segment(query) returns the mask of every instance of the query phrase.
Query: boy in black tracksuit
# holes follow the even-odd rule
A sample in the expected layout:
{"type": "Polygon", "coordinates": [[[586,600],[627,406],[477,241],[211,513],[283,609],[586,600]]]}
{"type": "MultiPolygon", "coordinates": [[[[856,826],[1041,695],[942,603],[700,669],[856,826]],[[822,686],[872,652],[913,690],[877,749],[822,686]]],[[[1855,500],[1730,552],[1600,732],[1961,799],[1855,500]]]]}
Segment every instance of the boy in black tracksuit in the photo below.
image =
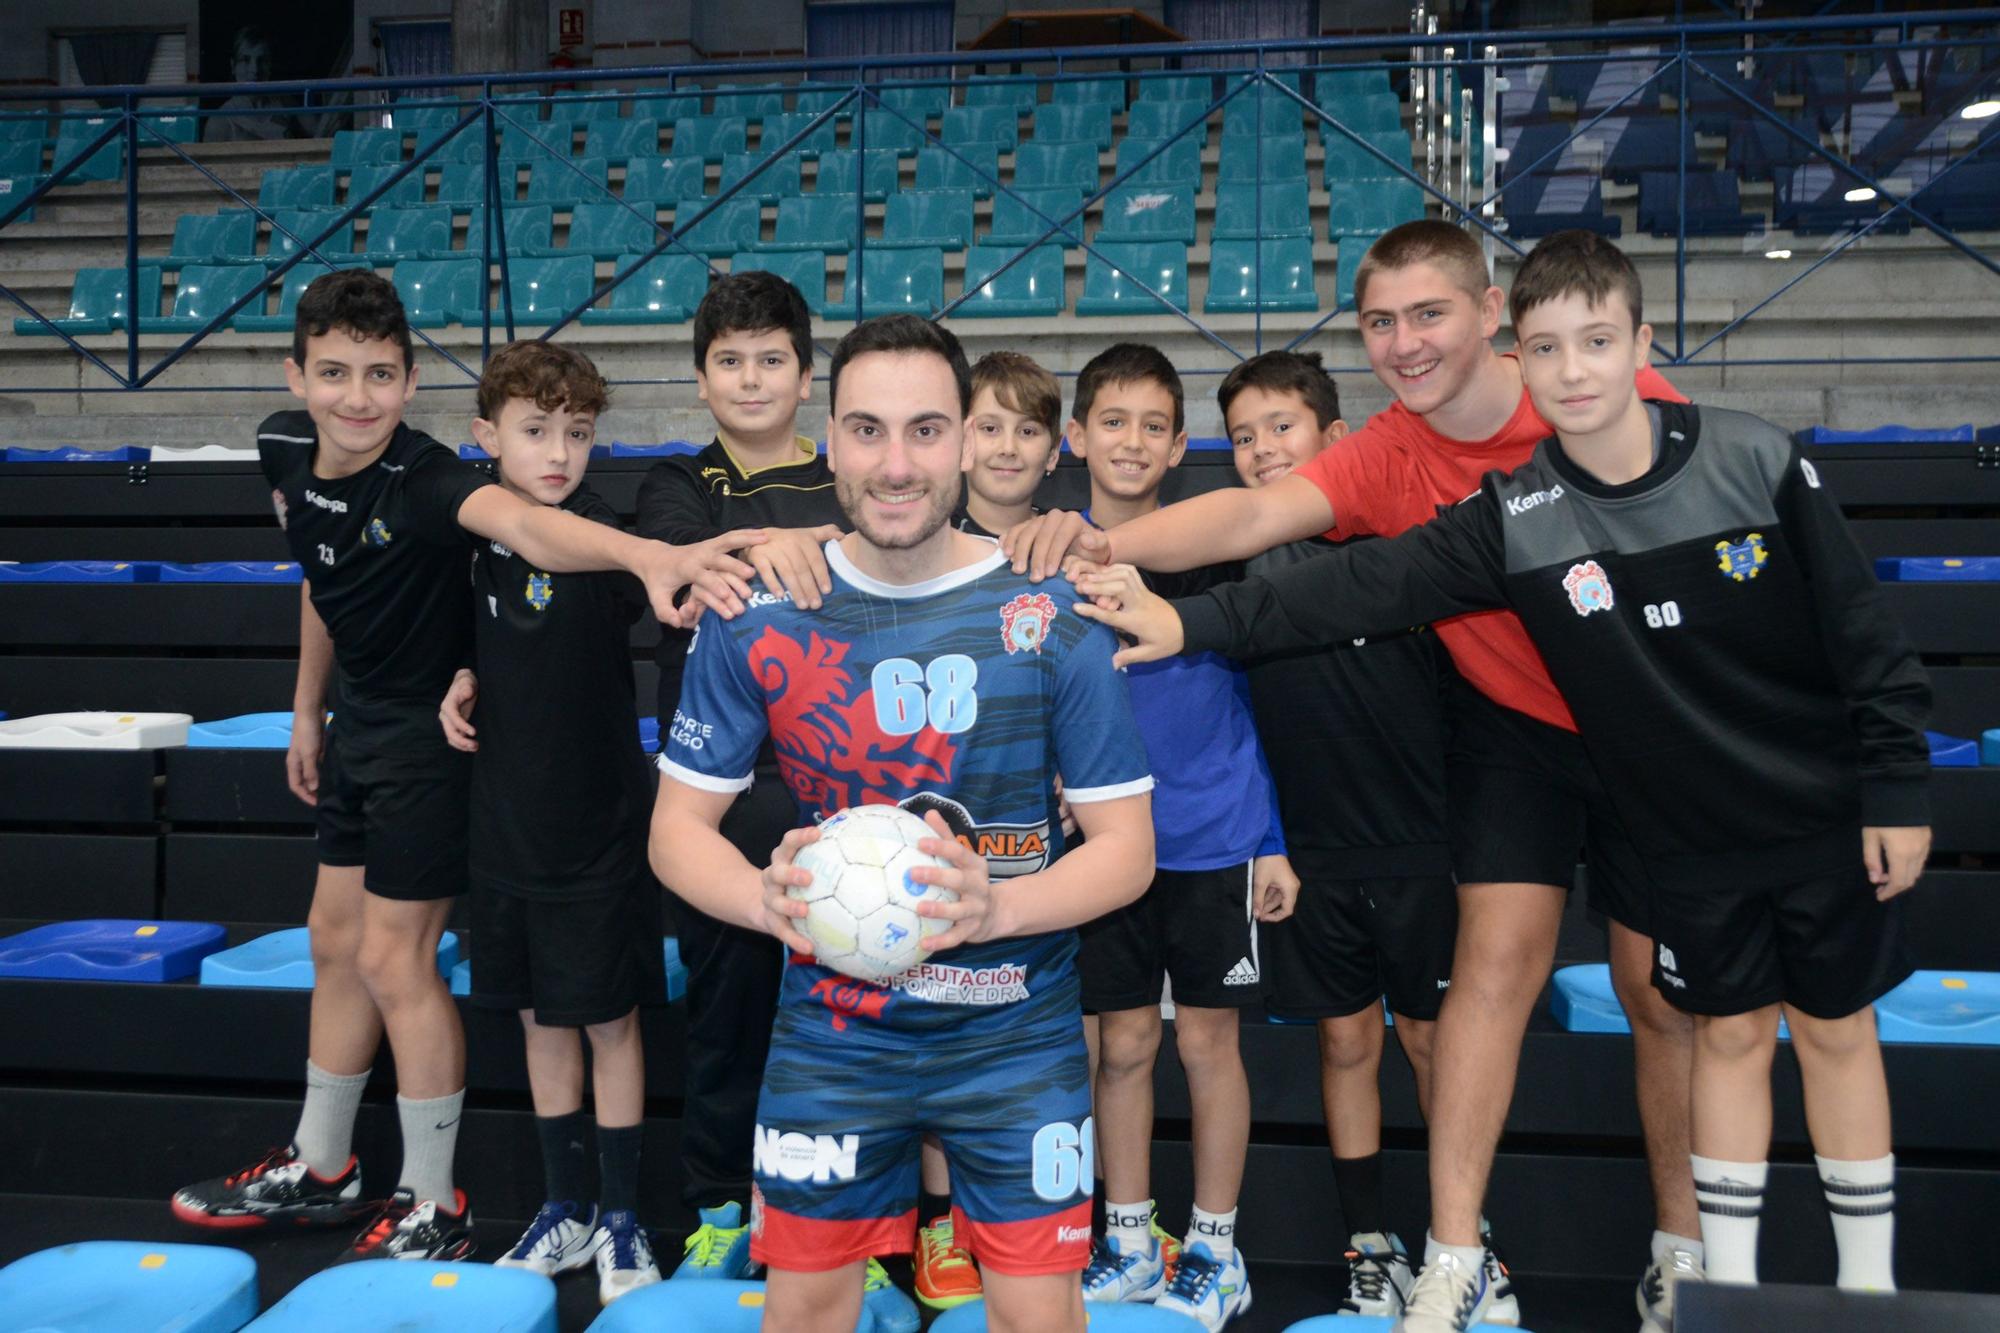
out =
{"type": "MultiPolygon", "coordinates": [[[[830,586],[820,545],[846,528],[830,471],[811,440],[796,434],[797,411],[810,395],[812,350],[809,310],[795,288],[768,272],[721,278],[704,296],[693,321],[697,389],[717,419],[717,439],[696,455],[666,459],[649,471],[639,491],[635,527],[640,535],[675,542],[708,539],[735,527],[766,528],[767,543],[744,553],[767,589],[788,591],[800,605],[813,606],[830,586]]],[[[714,921],[676,896],[671,901],[682,961],[689,968],[686,1101],[682,1146],[685,1203],[698,1211],[702,1224],[687,1240],[685,1260],[676,1276],[742,1278],[750,1272],[747,1221],[755,1114],[783,966],[782,951],[773,938],[714,921]]],[[[756,780],[730,810],[721,830],[753,863],[762,864],[798,817],[768,744],[758,760],[756,780]]],[[[674,720],[690,634],[668,627],[658,644],[658,714],[664,734],[674,720]]]]}
{"type": "MultiPolygon", "coordinates": [[[[1843,1288],[1892,1289],[1893,1183],[1888,1098],[1870,1005],[1910,973],[1898,896],[1915,882],[1928,850],[1927,677],[1812,464],[1782,431],[1742,413],[1638,401],[1631,380],[1650,343],[1631,264],[1602,238],[1575,231],[1544,240],[1522,268],[1510,297],[1529,391],[1559,433],[1512,475],[1488,474],[1480,491],[1426,527],[1178,604],[1147,603],[1123,567],[1084,583],[1128,609],[1103,615],[1157,651],[1265,651],[1317,644],[1380,627],[1504,605],[1517,611],[1575,713],[1585,743],[1650,873],[1657,952],[1654,985],[1696,1019],[1693,1163],[1709,1280],[1752,1282],[1771,1119],[1768,1074],[1782,1004],[1814,1113],[1810,1126],[1834,1226],[1843,1288]]],[[[1479,1277],[1443,1265],[1432,1294],[1430,1269],[1411,1298],[1411,1330],[1451,1329],[1458,1285],[1473,1290],[1479,1277]]]]}

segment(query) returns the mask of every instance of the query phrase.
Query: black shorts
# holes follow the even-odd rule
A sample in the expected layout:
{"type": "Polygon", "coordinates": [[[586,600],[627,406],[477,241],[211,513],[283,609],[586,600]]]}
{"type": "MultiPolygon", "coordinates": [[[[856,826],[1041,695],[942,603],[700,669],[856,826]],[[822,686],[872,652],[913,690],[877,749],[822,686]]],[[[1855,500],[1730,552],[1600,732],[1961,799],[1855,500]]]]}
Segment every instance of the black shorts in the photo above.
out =
{"type": "Polygon", "coordinates": [[[437,900],[463,894],[467,887],[467,834],[472,755],[453,750],[440,737],[435,750],[380,755],[353,743],[343,744],[337,721],[326,733],[315,817],[318,861],[325,866],[365,867],[364,888],[380,897],[402,900],[437,900]]]}
{"type": "Polygon", "coordinates": [[[1290,859],[1303,884],[1292,917],[1263,927],[1266,1010],[1279,1017],[1302,1020],[1345,1017],[1376,1005],[1386,996],[1393,1012],[1416,1020],[1436,1019],[1450,981],[1457,922],[1456,887],[1449,875],[1347,879],[1322,873],[1309,852],[1293,851],[1290,859]]]}
{"type": "Polygon", "coordinates": [[[482,884],[474,892],[470,903],[472,1003],[484,1007],[534,1011],[536,1022],[548,1026],[583,1026],[618,1019],[639,1004],[663,998],[663,955],[659,889],[649,873],[633,889],[566,900],[527,898],[482,884]]]}
{"type": "Polygon", "coordinates": [[[1239,1008],[1262,999],[1258,931],[1252,898],[1252,861],[1216,870],[1188,871],[1158,870],[1150,887],[1137,901],[1081,927],[1078,960],[1083,1010],[1099,1013],[1136,1009],[1160,1003],[1164,979],[1171,976],[1174,1002],[1200,1008],[1239,1008]]]}
{"type": "Polygon", "coordinates": [[[1778,885],[1741,888],[1710,882],[1695,886],[1656,883],[1653,898],[1657,934],[1653,983],[1674,1007],[1699,1015],[1727,1015],[1748,1012],[1780,1001],[1812,1017],[1835,1020],[1857,1012],[1906,979],[1913,970],[1903,922],[1902,898],[1879,902],[1866,874],[1858,838],[1852,867],[1778,885]]]}
{"type": "Polygon", "coordinates": [[[1639,862],[1579,736],[1494,702],[1463,681],[1454,681],[1447,686],[1447,712],[1450,723],[1447,778],[1454,874],[1460,884],[1531,883],[1573,888],[1580,851],[1588,860],[1590,906],[1641,934],[1649,934],[1647,883],[1639,862]]]}

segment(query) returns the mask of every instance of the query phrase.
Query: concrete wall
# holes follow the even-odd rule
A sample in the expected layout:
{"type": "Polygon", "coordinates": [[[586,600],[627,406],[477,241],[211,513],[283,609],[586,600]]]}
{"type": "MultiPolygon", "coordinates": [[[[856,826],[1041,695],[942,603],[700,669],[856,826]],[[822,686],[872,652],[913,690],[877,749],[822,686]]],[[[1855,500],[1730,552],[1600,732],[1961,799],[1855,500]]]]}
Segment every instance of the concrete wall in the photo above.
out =
{"type": "Polygon", "coordinates": [[[196,60],[199,46],[198,0],[65,0],[58,6],[33,5],[26,0],[11,0],[0,23],[0,83],[53,82],[57,70],[53,33],[60,31],[141,27],[161,30],[186,29],[189,60],[196,60]]]}

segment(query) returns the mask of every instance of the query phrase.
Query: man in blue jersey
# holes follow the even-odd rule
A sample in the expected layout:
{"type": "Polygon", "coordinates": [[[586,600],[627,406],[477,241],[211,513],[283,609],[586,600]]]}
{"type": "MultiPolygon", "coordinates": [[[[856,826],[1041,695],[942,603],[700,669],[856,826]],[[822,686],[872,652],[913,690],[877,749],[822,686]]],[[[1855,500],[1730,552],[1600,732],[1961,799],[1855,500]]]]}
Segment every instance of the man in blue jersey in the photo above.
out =
{"type": "Polygon", "coordinates": [[[1108,669],[1115,642],[1074,614],[1075,594],[1012,574],[995,544],[951,528],[972,393],[965,356],[949,331],[901,314],[861,323],[838,344],[829,369],[829,459],[853,533],[825,546],[833,588],[811,612],[768,592],[733,620],[706,619],[696,635],[664,753],[650,852],[662,881],[706,913],[775,934],[791,950],[758,1110],[752,1254],[771,1270],[764,1329],[850,1331],[858,1318],[867,1256],[910,1249],[914,1232],[919,1138],[930,1131],[944,1143],[954,1177],[954,1235],[981,1263],[990,1329],[1077,1333],[1085,1327],[1079,1275],[1089,1256],[1093,1142],[1073,927],[1136,899],[1153,876],[1150,776],[1121,677],[1108,669]],[[754,866],[717,831],[768,734],[801,815],[815,822],[853,805],[894,802],[924,813],[939,836],[924,844],[950,866],[916,873],[959,896],[918,910],[951,921],[922,966],[880,987],[816,965],[786,889],[811,882],[792,860],[818,833],[809,827],[789,833],[766,868],[754,866]],[[1086,841],[1065,856],[1054,785],[1057,772],[1086,841]]]}

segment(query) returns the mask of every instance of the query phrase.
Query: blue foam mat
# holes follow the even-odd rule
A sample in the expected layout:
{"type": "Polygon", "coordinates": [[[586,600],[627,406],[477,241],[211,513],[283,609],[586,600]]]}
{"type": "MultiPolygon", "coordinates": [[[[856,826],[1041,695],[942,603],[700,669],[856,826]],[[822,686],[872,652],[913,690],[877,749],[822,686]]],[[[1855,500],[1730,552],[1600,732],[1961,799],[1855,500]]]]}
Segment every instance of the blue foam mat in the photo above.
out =
{"type": "MultiPolygon", "coordinates": [[[[1143,1303],[1120,1304],[1085,1302],[1087,1326],[1091,1333],[1195,1333],[1204,1326],[1191,1317],[1143,1303]]],[[[931,1325],[930,1333],[984,1333],[987,1328],[983,1300],[976,1300],[947,1311],[931,1325]]]]}
{"type": "Polygon", "coordinates": [[[1918,971],[1876,1003],[1878,1030],[1883,1041],[2000,1046],[2000,972],[1918,971]]]}
{"type": "Polygon", "coordinates": [[[1977,767],[1980,763],[1979,745],[1972,740],[1927,730],[1925,734],[1929,748],[1930,760],[1933,767],[1977,767]]]}
{"type": "Polygon", "coordinates": [[[1837,430],[1822,426],[1809,427],[1799,432],[1797,438],[1801,444],[1820,445],[1885,443],[1970,443],[1975,439],[1974,427],[1968,423],[1953,428],[1915,428],[1893,424],[1857,430],[1837,430]]]}
{"type": "Polygon", "coordinates": [[[163,563],[158,566],[158,580],[163,583],[297,584],[303,581],[302,568],[297,562],[263,562],[218,561],[191,563],[163,563]]]}
{"type": "Polygon", "coordinates": [[[638,721],[639,733],[643,751],[649,755],[655,754],[659,747],[659,719],[655,717],[640,717],[638,721]]]}
{"type": "MultiPolygon", "coordinates": [[[[627,1294],[605,1309],[588,1327],[588,1333],[758,1333],[762,1322],[765,1284],[759,1281],[706,1280],[662,1282],[627,1294]]],[[[864,1307],[854,1333],[880,1333],[870,1311],[864,1307]]]]}
{"type": "Polygon", "coordinates": [[[1878,579],[1885,582],[1983,582],[2000,581],[2000,557],[1884,557],[1875,559],[1875,570],[1878,579]]]}
{"type": "Polygon", "coordinates": [[[151,447],[127,445],[103,450],[92,450],[71,446],[42,449],[11,447],[4,450],[4,461],[14,463],[83,462],[143,462],[151,459],[151,447]]]}
{"type": "Polygon", "coordinates": [[[0,977],[155,983],[193,976],[203,959],[223,948],[224,927],[211,923],[125,919],[93,919],[47,924],[0,940],[0,977]]]}
{"type": "MultiPolygon", "coordinates": [[[[1991,766],[2000,766],[2000,727],[1982,732],[1980,743],[1981,764],[1991,766]]],[[[4,718],[4,714],[0,714],[0,718],[4,718]]]]}
{"type": "Polygon", "coordinates": [[[550,1279],[522,1270],[477,1263],[438,1263],[414,1260],[353,1263],[327,1269],[307,1279],[248,1327],[258,1333],[324,1333],[337,1329],[389,1329],[410,1333],[557,1333],[556,1290],[550,1279]]]}
{"type": "Polygon", "coordinates": [[[190,727],[187,745],[191,748],[285,749],[290,745],[293,716],[291,712],[261,712],[196,723],[190,727]]]}
{"type": "Polygon", "coordinates": [[[650,457],[665,457],[695,454],[704,446],[688,441],[669,441],[657,444],[644,445],[621,442],[612,442],[610,455],[615,458],[650,457]]]}
{"type": "MultiPolygon", "coordinates": [[[[300,927],[269,933],[230,949],[211,954],[202,960],[200,979],[202,985],[287,989],[311,989],[314,975],[307,927],[300,927]]],[[[448,980],[459,959],[459,942],[456,933],[445,930],[439,941],[437,952],[439,973],[448,980]]]]}
{"type": "Polygon", "coordinates": [[[130,1333],[134,1330],[172,1329],[179,1333],[234,1333],[256,1315],[259,1303],[256,1264],[239,1250],[218,1246],[109,1241],[91,1241],[38,1251],[0,1269],[0,1320],[6,1328],[48,1333],[130,1333]]]}
{"type": "Polygon", "coordinates": [[[0,583],[70,584],[75,583],[108,583],[125,584],[154,581],[156,570],[152,566],[134,562],[91,561],[0,563],[0,583]]]}
{"type": "MultiPolygon", "coordinates": [[[[1615,993],[1608,963],[1574,965],[1557,969],[1551,979],[1551,1014],[1565,1030],[1579,1033],[1630,1034],[1629,1022],[1615,993]]],[[[1789,1040],[1788,1025],[1780,1018],[1779,1039],[1789,1040]]]]}

